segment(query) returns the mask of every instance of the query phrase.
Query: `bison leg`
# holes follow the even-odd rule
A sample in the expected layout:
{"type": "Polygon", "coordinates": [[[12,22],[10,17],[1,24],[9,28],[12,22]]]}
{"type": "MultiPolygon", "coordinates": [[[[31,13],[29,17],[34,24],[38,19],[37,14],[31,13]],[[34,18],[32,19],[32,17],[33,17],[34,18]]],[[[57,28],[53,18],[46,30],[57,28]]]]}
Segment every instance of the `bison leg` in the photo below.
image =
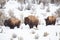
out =
{"type": "Polygon", "coordinates": [[[19,28],[19,26],[16,27],[19,28]]]}
{"type": "Polygon", "coordinates": [[[17,28],[21,27],[20,26],[20,21],[17,25],[17,28]]]}
{"type": "Polygon", "coordinates": [[[53,24],[49,21],[46,21],[46,27],[47,25],[51,25],[53,24]]]}
{"type": "Polygon", "coordinates": [[[24,24],[27,25],[28,23],[28,21],[25,21],[24,24]]]}
{"type": "Polygon", "coordinates": [[[18,29],[20,25],[17,25],[17,27],[18,29]]]}
{"type": "Polygon", "coordinates": [[[37,29],[37,25],[35,25],[36,27],[37,29]]]}
{"type": "Polygon", "coordinates": [[[55,25],[55,23],[52,24],[55,25]]]}
{"type": "Polygon", "coordinates": [[[14,29],[15,26],[11,25],[10,26],[9,25],[10,29],[14,29]]]}
{"type": "Polygon", "coordinates": [[[10,29],[14,29],[14,26],[10,26],[10,29]]]}
{"type": "Polygon", "coordinates": [[[9,25],[10,29],[14,29],[14,26],[10,26],[9,25]]]}
{"type": "Polygon", "coordinates": [[[54,26],[56,22],[53,22],[53,24],[54,26]]]}
{"type": "Polygon", "coordinates": [[[33,29],[33,24],[29,24],[31,30],[32,27],[33,29]]]}
{"type": "Polygon", "coordinates": [[[45,26],[50,25],[52,24],[47,22],[46,24],[47,25],[45,26]]]}
{"type": "Polygon", "coordinates": [[[33,25],[30,25],[30,29],[33,28],[33,25]]]}

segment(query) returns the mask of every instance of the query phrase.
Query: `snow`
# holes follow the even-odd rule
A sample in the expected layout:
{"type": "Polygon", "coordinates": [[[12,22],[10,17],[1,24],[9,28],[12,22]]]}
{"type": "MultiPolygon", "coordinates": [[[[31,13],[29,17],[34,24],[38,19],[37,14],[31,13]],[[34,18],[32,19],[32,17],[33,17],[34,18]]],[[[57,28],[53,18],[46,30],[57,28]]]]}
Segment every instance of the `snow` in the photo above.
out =
{"type": "MultiPolygon", "coordinates": [[[[2,25],[3,32],[1,33],[0,34],[0,39],[3,40],[10,40],[11,38],[14,40],[19,40],[17,39],[21,37],[23,40],[58,40],[59,38],[60,33],[59,35],[60,32],[59,29],[60,31],[60,26],[56,26],[52,25],[47,26],[39,25],[38,28],[38,30],[31,28],[33,29],[26,28],[27,27],[29,26],[24,26],[25,28],[24,28],[20,29],[22,28],[17,28],[11,29],[7,27],[3,27],[2,25]],[[47,31],[48,35],[45,37],[43,36],[45,31],[46,33],[47,31]],[[12,38],[13,34],[14,35],[16,35],[16,38],[12,38]],[[38,37],[38,39],[35,39],[35,37],[38,37]],[[57,36],[56,34],[57,32],[57,36]],[[34,33],[33,34],[33,32],[34,32],[34,33]]],[[[21,27],[21,26],[20,25],[20,27],[21,27]]]]}
{"type": "Polygon", "coordinates": [[[13,17],[15,17],[22,21],[21,26],[20,24],[20,28],[15,27],[14,29],[10,29],[9,27],[1,26],[0,27],[0,40],[59,40],[60,38],[60,25],[57,25],[60,24],[60,19],[56,19],[59,21],[55,23],[57,24],[56,25],[50,25],[46,26],[45,19],[46,18],[49,16],[53,15],[56,16],[55,12],[58,11],[56,10],[60,8],[60,6],[56,6],[55,4],[48,3],[50,4],[48,6],[44,6],[42,2],[38,5],[39,4],[32,4],[30,1],[31,0],[29,0],[30,4],[31,8],[30,9],[32,10],[27,10],[27,8],[29,4],[28,3],[24,4],[21,4],[16,1],[12,0],[14,1],[10,0],[5,4],[4,8],[5,6],[5,9],[3,9],[4,11],[5,16],[9,18],[11,17],[12,15],[9,14],[10,11],[11,13],[12,14],[13,14],[13,17]],[[37,29],[35,28],[30,29],[29,26],[30,25],[26,25],[22,22],[24,22],[24,18],[30,15],[33,15],[37,17],[38,17],[40,23],[39,24],[37,29]],[[48,34],[45,38],[44,36],[44,32],[47,32],[48,34]],[[15,39],[13,36],[13,35],[17,37],[15,39]],[[47,9],[51,11],[47,12],[47,9]],[[19,8],[21,9],[18,9],[19,8]]]}

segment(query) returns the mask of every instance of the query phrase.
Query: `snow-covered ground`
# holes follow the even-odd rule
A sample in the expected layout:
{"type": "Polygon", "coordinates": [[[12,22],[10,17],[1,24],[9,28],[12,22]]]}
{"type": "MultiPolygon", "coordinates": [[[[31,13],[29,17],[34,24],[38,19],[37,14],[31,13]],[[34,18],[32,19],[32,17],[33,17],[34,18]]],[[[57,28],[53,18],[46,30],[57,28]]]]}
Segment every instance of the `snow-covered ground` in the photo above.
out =
{"type": "Polygon", "coordinates": [[[24,28],[16,28],[16,27],[14,29],[11,29],[8,27],[1,26],[2,27],[2,29],[0,28],[0,40],[59,40],[60,39],[60,26],[57,26],[58,25],[54,26],[55,25],[43,26],[43,25],[39,25],[38,28],[36,29],[35,28],[29,29],[28,25],[25,26],[24,23],[23,26],[19,26],[24,28]],[[44,33],[47,33],[47,35],[45,35],[44,33]],[[1,32],[1,31],[3,31],[1,32]],[[24,27],[23,26],[24,26],[24,27]],[[44,35],[45,35],[45,36],[44,35]]]}
{"type": "Polygon", "coordinates": [[[29,5],[28,3],[24,4],[21,4],[16,1],[12,0],[14,1],[11,0],[7,2],[6,3],[4,7],[4,9],[2,9],[2,11],[5,15],[6,17],[10,18],[11,17],[15,17],[22,21],[22,24],[21,24],[20,28],[16,28],[16,27],[13,29],[8,28],[10,27],[0,26],[0,40],[60,40],[60,24],[59,26],[60,22],[60,18],[57,18],[56,24],[54,25],[50,25],[46,26],[45,19],[46,18],[48,17],[46,16],[52,16],[50,15],[57,16],[55,12],[60,8],[60,5],[56,6],[55,4],[48,3],[50,4],[48,6],[44,6],[42,2],[39,4],[31,4],[30,2],[30,10],[27,10],[27,9],[29,5]],[[25,25],[23,22],[24,21],[24,17],[26,17],[30,15],[34,15],[39,18],[40,24],[39,23],[37,30],[35,27],[31,29],[30,30],[29,25],[25,25]]]}

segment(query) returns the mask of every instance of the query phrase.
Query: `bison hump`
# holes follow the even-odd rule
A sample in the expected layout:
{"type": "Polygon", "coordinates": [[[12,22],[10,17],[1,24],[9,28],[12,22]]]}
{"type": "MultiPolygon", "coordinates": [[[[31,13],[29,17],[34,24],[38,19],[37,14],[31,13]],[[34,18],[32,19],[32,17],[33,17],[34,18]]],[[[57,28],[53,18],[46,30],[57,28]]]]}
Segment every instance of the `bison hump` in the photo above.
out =
{"type": "Polygon", "coordinates": [[[10,18],[9,20],[10,24],[14,25],[20,22],[21,21],[15,18],[10,18]]]}
{"type": "Polygon", "coordinates": [[[30,15],[29,17],[28,15],[29,21],[30,19],[33,23],[34,22],[38,21],[38,18],[34,16],[30,15]]]}

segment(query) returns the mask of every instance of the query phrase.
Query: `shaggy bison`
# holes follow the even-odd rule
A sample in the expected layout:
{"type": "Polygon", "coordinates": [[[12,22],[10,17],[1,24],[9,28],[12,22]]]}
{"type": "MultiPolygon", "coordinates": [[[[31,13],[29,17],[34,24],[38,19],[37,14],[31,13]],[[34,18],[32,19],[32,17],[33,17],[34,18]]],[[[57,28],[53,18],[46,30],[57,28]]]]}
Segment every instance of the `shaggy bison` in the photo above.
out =
{"type": "Polygon", "coordinates": [[[46,20],[45,18],[46,24],[47,25],[53,25],[51,24],[55,25],[56,21],[56,17],[54,16],[48,16],[46,20]]]}
{"type": "Polygon", "coordinates": [[[39,19],[38,21],[37,17],[31,15],[29,16],[24,18],[24,24],[27,25],[27,24],[31,27],[29,28],[33,28],[33,26],[36,26],[36,29],[39,22],[39,19]]]}
{"type": "Polygon", "coordinates": [[[15,18],[10,18],[7,20],[5,20],[4,24],[5,26],[9,26],[11,29],[15,29],[14,28],[16,25],[18,29],[19,28],[21,21],[15,18]]]}

